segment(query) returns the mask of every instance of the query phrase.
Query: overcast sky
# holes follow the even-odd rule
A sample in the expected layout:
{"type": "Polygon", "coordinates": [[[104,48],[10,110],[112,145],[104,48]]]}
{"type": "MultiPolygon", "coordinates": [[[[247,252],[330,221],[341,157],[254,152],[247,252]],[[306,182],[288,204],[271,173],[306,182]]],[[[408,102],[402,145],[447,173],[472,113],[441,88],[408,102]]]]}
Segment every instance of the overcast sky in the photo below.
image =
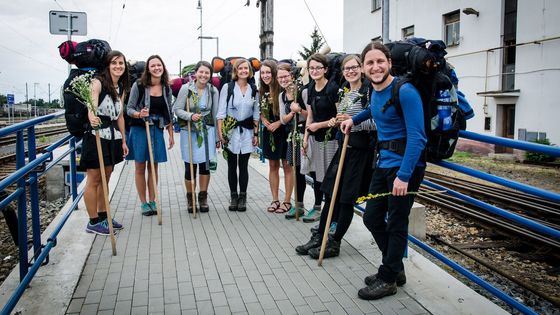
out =
{"type": "MultiPolygon", "coordinates": [[[[103,0],[91,1],[69,0],[33,0],[29,1],[2,1],[0,8],[0,94],[14,93],[17,102],[25,101],[25,84],[28,83],[29,99],[34,97],[34,83],[39,83],[36,87],[36,97],[48,100],[48,83],[51,87],[51,99],[59,98],[59,90],[67,75],[67,63],[59,56],[57,46],[66,39],[66,35],[50,35],[49,30],[49,10],[87,12],[87,36],[74,36],[73,40],[78,42],[93,38],[107,39],[113,49],[121,50],[128,59],[144,60],[151,54],[160,54],[171,74],[179,72],[179,59],[185,65],[199,60],[200,50],[199,36],[200,12],[197,8],[198,0],[103,0]]],[[[222,57],[236,56],[259,57],[260,9],[256,8],[256,0],[252,0],[249,7],[244,6],[247,0],[201,0],[203,11],[203,36],[219,36],[219,50],[222,57]]],[[[291,58],[297,59],[301,45],[309,46],[311,33],[315,24],[303,0],[276,0],[274,4],[274,57],[278,59],[291,58]]],[[[342,0],[306,0],[333,52],[342,50],[342,0]]],[[[204,40],[203,57],[209,61],[216,53],[216,40],[204,40]]]]}

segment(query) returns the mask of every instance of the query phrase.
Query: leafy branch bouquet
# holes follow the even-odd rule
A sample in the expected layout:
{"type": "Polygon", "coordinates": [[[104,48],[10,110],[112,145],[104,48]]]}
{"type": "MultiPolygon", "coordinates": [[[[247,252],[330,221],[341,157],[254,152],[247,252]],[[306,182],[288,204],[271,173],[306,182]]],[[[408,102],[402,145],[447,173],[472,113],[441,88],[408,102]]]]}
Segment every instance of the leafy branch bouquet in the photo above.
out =
{"type": "MultiPolygon", "coordinates": [[[[344,87],[344,88],[339,89],[338,93],[339,99],[340,113],[342,114],[346,113],[348,109],[351,105],[359,100],[363,95],[359,94],[361,93],[356,93],[356,97],[352,99],[351,99],[349,94],[351,91],[348,87],[344,87]]],[[[333,134],[334,130],[335,127],[331,127],[327,130],[323,144],[324,146],[331,139],[333,134]]]]}
{"type": "Polygon", "coordinates": [[[93,100],[91,92],[91,82],[93,78],[94,72],[92,71],[87,72],[87,73],[77,76],[71,80],[69,87],[64,90],[67,92],[69,92],[76,96],[77,100],[84,105],[96,115],[97,110],[97,106],[93,104],[93,100]]]}
{"type": "MultiPolygon", "coordinates": [[[[235,118],[231,116],[228,116],[223,120],[222,125],[222,136],[224,139],[225,143],[228,143],[230,139],[232,132],[235,127],[237,122],[235,118]]],[[[228,159],[227,151],[223,149],[223,155],[224,159],[228,159]]]]}
{"type": "MultiPolygon", "coordinates": [[[[272,101],[271,101],[269,92],[265,92],[263,97],[261,98],[260,107],[260,111],[263,116],[267,119],[269,119],[270,115],[272,101]]],[[[269,144],[273,153],[276,149],[273,135],[270,132],[269,139],[269,144]]]]}
{"type": "MultiPolygon", "coordinates": [[[[297,124],[298,122],[295,115],[294,117],[294,127],[289,133],[287,139],[287,143],[293,143],[293,145],[298,145],[301,147],[303,143],[303,138],[297,129],[297,124]]],[[[301,77],[299,77],[294,81],[286,88],[286,92],[291,94],[294,102],[298,101],[299,92],[303,85],[301,77]]]]}
{"type": "MultiPolygon", "coordinates": [[[[202,118],[197,121],[193,121],[192,124],[193,123],[194,130],[196,134],[197,144],[199,148],[202,146],[203,142],[203,135],[206,131],[204,127],[203,120],[202,118]]],[[[190,96],[190,101],[193,107],[191,111],[194,114],[200,114],[200,110],[199,105],[200,98],[198,94],[193,92],[190,96]]]]}

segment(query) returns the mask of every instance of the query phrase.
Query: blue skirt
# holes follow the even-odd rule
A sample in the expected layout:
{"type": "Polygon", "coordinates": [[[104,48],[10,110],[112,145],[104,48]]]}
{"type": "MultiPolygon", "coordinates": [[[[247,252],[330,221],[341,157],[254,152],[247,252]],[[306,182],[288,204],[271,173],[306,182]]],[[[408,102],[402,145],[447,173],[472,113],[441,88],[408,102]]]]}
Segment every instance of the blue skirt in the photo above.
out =
{"type": "MultiPolygon", "coordinates": [[[[135,162],[142,163],[150,161],[147,138],[146,135],[146,128],[143,126],[131,126],[127,143],[129,149],[129,153],[126,157],[126,160],[134,160],[135,162]]],[[[158,128],[154,125],[150,125],[150,132],[152,145],[154,158],[155,163],[167,162],[166,146],[163,135],[163,129],[158,128]]]]}

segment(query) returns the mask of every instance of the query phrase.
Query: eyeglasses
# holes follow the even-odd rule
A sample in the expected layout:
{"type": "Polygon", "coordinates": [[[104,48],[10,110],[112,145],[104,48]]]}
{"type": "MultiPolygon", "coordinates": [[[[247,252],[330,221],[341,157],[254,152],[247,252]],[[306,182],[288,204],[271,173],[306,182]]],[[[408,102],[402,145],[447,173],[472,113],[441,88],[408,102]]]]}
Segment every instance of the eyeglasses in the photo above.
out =
{"type": "Polygon", "coordinates": [[[344,66],[343,71],[347,73],[351,71],[356,72],[360,69],[360,66],[356,65],[353,66],[345,67],[344,66]]]}
{"type": "Polygon", "coordinates": [[[286,76],[278,76],[277,78],[279,81],[282,80],[288,79],[292,76],[288,75],[284,75],[286,76]]]}
{"type": "Polygon", "coordinates": [[[326,67],[320,66],[316,67],[309,67],[308,69],[310,72],[323,70],[326,67]]]}

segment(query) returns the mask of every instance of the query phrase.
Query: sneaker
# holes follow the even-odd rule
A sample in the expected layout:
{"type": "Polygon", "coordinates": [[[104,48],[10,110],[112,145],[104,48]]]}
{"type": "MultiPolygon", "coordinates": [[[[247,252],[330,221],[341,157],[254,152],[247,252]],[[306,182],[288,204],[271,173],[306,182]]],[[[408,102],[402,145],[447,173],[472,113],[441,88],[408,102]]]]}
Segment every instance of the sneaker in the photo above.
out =
{"type": "Polygon", "coordinates": [[[157,214],[157,205],[155,201],[150,201],[149,204],[150,207],[154,213],[155,214],[157,214]]]}
{"type": "Polygon", "coordinates": [[[332,222],[329,229],[329,234],[334,235],[336,231],[337,227],[337,222],[332,222]]]}
{"type": "Polygon", "coordinates": [[[359,290],[358,295],[361,299],[368,300],[376,300],[381,298],[387,296],[393,295],[397,293],[397,286],[395,282],[391,283],[385,282],[377,277],[372,284],[366,287],[359,290]]]}
{"type": "Polygon", "coordinates": [[[315,207],[308,211],[307,215],[303,218],[303,222],[308,223],[315,222],[319,220],[320,220],[321,215],[321,211],[320,208],[317,208],[315,207]]]}
{"type": "Polygon", "coordinates": [[[108,221],[106,219],[94,224],[87,223],[86,232],[101,235],[109,235],[108,221]]]}
{"type": "Polygon", "coordinates": [[[114,231],[115,230],[119,230],[123,229],[123,225],[116,221],[117,220],[112,219],[112,223],[114,231]]]}
{"type": "MultiPolygon", "coordinates": [[[[400,287],[406,284],[406,278],[405,271],[403,270],[397,274],[396,279],[396,285],[400,287]]],[[[365,284],[368,285],[368,286],[373,284],[377,278],[377,273],[366,277],[364,280],[365,284]]]]}
{"type": "MultiPolygon", "coordinates": [[[[286,219],[288,220],[295,219],[296,215],[296,207],[292,206],[288,212],[286,213],[285,218],[286,219]]],[[[302,217],[304,214],[304,210],[302,209],[298,209],[299,215],[299,217],[302,217]]]]}
{"type": "Polygon", "coordinates": [[[150,216],[154,214],[152,208],[151,208],[149,203],[148,202],[141,204],[141,209],[142,215],[146,216],[150,216]]]}

